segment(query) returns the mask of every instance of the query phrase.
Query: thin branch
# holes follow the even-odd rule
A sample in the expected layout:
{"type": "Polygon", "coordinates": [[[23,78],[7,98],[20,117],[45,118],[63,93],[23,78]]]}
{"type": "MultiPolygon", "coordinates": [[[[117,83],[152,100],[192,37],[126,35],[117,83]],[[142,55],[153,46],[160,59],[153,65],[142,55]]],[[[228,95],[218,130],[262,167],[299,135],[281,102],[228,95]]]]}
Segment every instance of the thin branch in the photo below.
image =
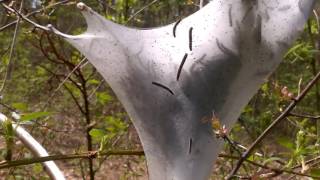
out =
{"type": "Polygon", "coordinates": [[[72,90],[70,90],[65,84],[63,85],[64,87],[70,95],[72,99],[73,99],[81,113],[84,114],[85,112],[82,107],[79,101],[73,93],[72,90]]]}
{"type": "Polygon", "coordinates": [[[270,133],[272,129],[290,114],[290,113],[296,106],[306,95],[310,90],[317,82],[320,78],[320,72],[318,72],[318,74],[312,79],[301,93],[301,94],[296,97],[297,98],[292,99],[292,101],[287,107],[281,114],[281,115],[277,117],[261,135],[256,139],[248,149],[242,156],[238,161],[236,165],[228,176],[227,179],[227,180],[231,180],[232,178],[237,172],[241,166],[243,162],[247,159],[259,143],[270,133]]]}
{"type": "Polygon", "coordinates": [[[316,138],[316,135],[315,135],[309,131],[307,130],[301,125],[295,121],[294,121],[288,117],[286,117],[287,121],[288,122],[292,124],[290,125],[292,125],[298,129],[302,131],[308,135],[310,137],[316,138]]]}
{"type": "Polygon", "coordinates": [[[302,118],[306,118],[316,120],[316,119],[320,119],[320,115],[316,116],[308,115],[304,114],[300,114],[294,113],[290,112],[292,113],[289,113],[289,116],[297,117],[302,118]]]}
{"type": "MultiPolygon", "coordinates": [[[[53,8],[56,6],[63,4],[64,4],[70,1],[71,0],[62,0],[64,1],[60,1],[56,3],[51,4],[45,7],[34,11],[29,13],[26,15],[25,16],[25,17],[29,17],[38,13],[40,13],[48,9],[53,8]]],[[[1,27],[0,30],[1,31],[5,30],[5,29],[10,27],[14,25],[19,21],[17,20],[14,21],[9,23],[1,27]]],[[[0,2],[1,4],[1,0],[0,2]]],[[[72,3],[74,3],[73,1],[72,3]]]]}
{"type": "MultiPolygon", "coordinates": [[[[63,85],[64,87],[70,95],[71,97],[74,101],[81,112],[82,113],[84,114],[84,110],[83,110],[81,105],[77,98],[76,97],[71,90],[71,89],[68,88],[68,85],[67,87],[64,83],[63,85]]],[[[56,74],[48,69],[44,67],[41,68],[43,68],[48,72],[52,74],[59,82],[60,80],[59,75],[56,74]]],[[[70,80],[73,84],[77,82],[74,81],[70,78],[69,78],[70,80]]],[[[46,109],[48,107],[44,106],[43,107],[42,109],[46,109]]],[[[49,104],[44,104],[47,105],[49,104]]]]}
{"type": "Polygon", "coordinates": [[[93,89],[93,90],[88,96],[89,101],[97,91],[103,84],[104,83],[104,79],[102,79],[99,84],[94,88],[96,89],[93,89]]]}
{"type": "Polygon", "coordinates": [[[135,17],[144,10],[152,5],[158,1],[159,0],[155,0],[151,2],[150,3],[143,7],[135,13],[127,20],[126,25],[128,23],[135,17]]]}
{"type": "MultiPolygon", "coordinates": [[[[248,148],[241,144],[235,141],[233,141],[234,145],[235,145],[239,148],[243,150],[247,150],[248,148]]],[[[263,157],[263,154],[257,152],[256,151],[254,155],[259,157],[263,157]]]]}
{"type": "MultiPolygon", "coordinates": [[[[78,76],[81,82],[82,90],[82,94],[84,106],[85,113],[84,114],[87,125],[86,133],[87,145],[87,149],[89,152],[93,150],[92,138],[90,134],[90,132],[93,127],[92,125],[91,127],[92,122],[91,119],[90,110],[89,105],[90,107],[90,103],[88,98],[87,85],[86,86],[87,81],[84,77],[81,71],[80,71],[78,76]]],[[[93,159],[88,159],[89,163],[89,170],[90,180],[94,180],[95,176],[95,174],[93,164],[93,159]]]]}
{"type": "Polygon", "coordinates": [[[241,152],[238,148],[238,144],[232,140],[231,140],[225,133],[222,137],[226,143],[230,145],[230,147],[234,150],[240,155],[241,155],[241,152]]]}
{"type": "Polygon", "coordinates": [[[18,111],[12,107],[7,104],[3,103],[0,99],[0,105],[6,108],[7,109],[12,112],[18,113],[18,111]]]}
{"type": "MultiPolygon", "coordinates": [[[[306,161],[305,164],[307,165],[315,162],[319,160],[320,160],[320,156],[318,156],[314,158],[306,161]]],[[[297,165],[291,168],[292,169],[302,168],[301,167],[303,166],[300,164],[298,165],[297,165]]]]}
{"type": "Polygon", "coordinates": [[[85,152],[81,153],[62,155],[53,155],[44,157],[34,158],[29,158],[20,160],[12,161],[8,161],[1,163],[0,164],[0,169],[1,169],[20,166],[33,164],[38,163],[47,162],[45,161],[61,160],[80,159],[93,159],[98,158],[101,156],[122,156],[126,155],[131,156],[143,156],[145,152],[141,151],[137,151],[121,150],[118,151],[112,150],[104,152],[98,154],[98,151],[85,152]]]}
{"type": "MultiPolygon", "coordinates": [[[[46,35],[46,33],[44,32],[42,33],[41,33],[39,41],[39,47],[36,48],[39,48],[44,56],[50,61],[57,64],[64,64],[61,60],[61,62],[50,57],[49,53],[47,51],[49,50],[45,49],[43,41],[44,41],[44,35],[46,35]]],[[[50,42],[50,47],[52,48],[51,44],[50,42]]],[[[49,39],[48,35],[47,38],[49,39]]],[[[59,57],[58,59],[60,60],[59,57]]],[[[34,46],[36,46],[35,44],[34,46]]]]}
{"type": "MultiPolygon", "coordinates": [[[[144,156],[144,152],[140,150],[135,151],[127,150],[111,150],[104,152],[100,153],[97,151],[85,152],[73,154],[59,155],[53,155],[44,157],[36,158],[30,158],[8,162],[8,161],[0,163],[0,169],[1,169],[20,166],[27,165],[49,161],[78,159],[94,159],[99,158],[105,156],[144,156]]],[[[270,170],[276,173],[283,173],[294,174],[300,176],[316,178],[319,178],[319,176],[314,176],[297,172],[290,170],[286,169],[274,168],[266,165],[260,164],[250,160],[245,159],[245,161],[253,165],[261,168],[270,170]]],[[[222,158],[235,159],[239,159],[240,157],[228,155],[226,154],[221,154],[218,156],[222,158]]]]}
{"type": "Polygon", "coordinates": [[[10,7],[3,3],[1,5],[6,9],[11,12],[17,14],[22,19],[31,24],[35,27],[41,29],[45,31],[51,31],[53,30],[49,27],[43,26],[31,20],[27,17],[14,9],[10,8],[10,7]]]}
{"type": "Polygon", "coordinates": [[[318,14],[316,10],[313,10],[313,14],[314,14],[316,20],[318,33],[320,33],[320,19],[318,14]]]}
{"type": "Polygon", "coordinates": [[[73,130],[68,129],[66,130],[60,130],[52,128],[46,125],[42,124],[35,120],[31,121],[33,123],[38,127],[41,127],[47,129],[48,131],[52,131],[58,133],[63,133],[68,134],[73,133],[77,131],[81,132],[83,131],[79,129],[73,130]]]}
{"type": "MultiPolygon", "coordinates": [[[[4,79],[2,85],[0,89],[0,93],[1,95],[3,91],[7,82],[11,77],[11,76],[13,69],[13,61],[12,59],[15,47],[17,37],[19,29],[19,24],[21,19],[22,18],[18,17],[14,32],[11,45],[9,54],[9,58],[7,68],[4,79]]],[[[22,0],[20,3],[19,13],[21,13],[23,6],[24,0],[22,0]]]]}
{"type": "MultiPolygon", "coordinates": [[[[261,168],[270,170],[274,172],[275,173],[282,173],[280,174],[285,173],[292,174],[300,176],[315,178],[317,179],[320,178],[320,176],[315,176],[302,173],[301,173],[286,169],[274,168],[266,165],[260,164],[250,160],[246,159],[244,161],[249,163],[253,165],[261,168]]],[[[232,156],[224,154],[219,154],[219,157],[233,159],[240,159],[238,160],[242,159],[240,157],[232,156]]]]}
{"type": "Polygon", "coordinates": [[[46,104],[44,105],[47,106],[49,104],[52,99],[61,88],[65,83],[71,76],[82,64],[86,59],[87,58],[83,58],[72,70],[63,80],[53,92],[49,98],[48,99],[46,104]]]}
{"type": "MultiPolygon", "coordinates": [[[[222,137],[226,143],[228,143],[231,148],[232,149],[236,151],[239,155],[240,157],[242,152],[240,151],[238,146],[237,143],[230,139],[227,134],[223,134],[222,137]]],[[[245,171],[247,174],[248,176],[248,168],[244,165],[243,167],[245,171]]]]}

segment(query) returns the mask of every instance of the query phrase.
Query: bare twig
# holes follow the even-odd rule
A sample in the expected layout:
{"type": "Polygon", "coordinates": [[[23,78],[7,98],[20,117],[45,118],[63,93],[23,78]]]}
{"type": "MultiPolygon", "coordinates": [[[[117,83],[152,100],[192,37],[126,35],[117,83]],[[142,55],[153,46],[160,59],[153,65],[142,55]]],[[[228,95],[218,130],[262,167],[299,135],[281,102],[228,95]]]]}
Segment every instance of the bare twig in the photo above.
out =
{"type": "Polygon", "coordinates": [[[291,113],[293,112],[289,113],[289,116],[297,117],[302,118],[306,118],[316,120],[316,119],[320,119],[320,115],[316,116],[315,116],[304,114],[291,113]]]}
{"type": "MultiPolygon", "coordinates": [[[[9,54],[9,58],[7,68],[4,79],[2,85],[0,89],[0,93],[1,95],[5,87],[6,83],[11,77],[11,76],[13,69],[13,61],[12,59],[16,42],[17,37],[18,33],[20,20],[21,20],[20,17],[18,17],[14,32],[11,45],[9,54]]],[[[24,1],[25,0],[22,0],[20,3],[19,13],[21,13],[23,7],[24,1]]]]}
{"type": "Polygon", "coordinates": [[[318,33],[320,33],[320,19],[318,14],[316,10],[313,10],[313,13],[315,17],[317,25],[318,33]]]}
{"type": "MultiPolygon", "coordinates": [[[[261,168],[270,170],[274,172],[275,173],[282,173],[280,174],[285,173],[292,174],[300,176],[316,178],[318,178],[316,179],[320,178],[320,176],[315,176],[302,173],[296,172],[291,170],[278,168],[274,168],[266,165],[260,164],[250,160],[247,159],[243,160],[253,165],[261,168]]],[[[241,157],[232,156],[224,154],[220,154],[219,157],[233,159],[239,159],[240,161],[241,157]]]]}
{"type": "MultiPolygon", "coordinates": [[[[80,111],[80,112],[84,114],[84,111],[79,101],[72,91],[71,90],[69,87],[64,84],[63,85],[64,87],[70,95],[71,97],[74,101],[76,105],[80,111]]],[[[43,68],[48,72],[54,76],[59,82],[60,80],[59,75],[44,67],[41,68],[43,68]]],[[[74,85],[76,82],[69,78],[69,79],[74,85]]],[[[43,109],[43,111],[45,107],[46,108],[44,105],[43,109]]],[[[64,75],[63,77],[65,77],[64,75]]]]}
{"type": "Polygon", "coordinates": [[[103,84],[104,83],[104,79],[102,79],[98,85],[97,85],[95,89],[93,89],[93,90],[88,96],[89,101],[97,91],[103,84]]]}
{"type": "Polygon", "coordinates": [[[41,29],[45,31],[52,31],[52,29],[48,27],[40,25],[41,24],[38,24],[35,22],[31,20],[27,17],[14,9],[13,9],[6,5],[2,3],[1,5],[7,10],[18,15],[22,19],[31,24],[35,27],[41,29]]]}
{"type": "Polygon", "coordinates": [[[50,103],[52,99],[61,88],[64,84],[71,76],[82,64],[82,63],[86,61],[86,58],[83,58],[72,70],[60,83],[57,88],[56,88],[48,99],[46,105],[45,103],[45,107],[50,103]]]}
{"type": "Polygon", "coordinates": [[[1,101],[0,100],[0,105],[6,108],[7,109],[12,112],[18,113],[18,111],[12,107],[7,104],[6,104],[1,101]]]}
{"type": "Polygon", "coordinates": [[[158,1],[159,0],[155,0],[151,2],[150,3],[143,7],[135,13],[127,20],[126,25],[128,23],[135,17],[144,10],[152,5],[158,1]]]}
{"type": "Polygon", "coordinates": [[[93,159],[98,158],[101,156],[122,156],[126,155],[133,156],[143,156],[145,152],[141,151],[135,151],[121,150],[117,151],[113,150],[113,151],[102,152],[100,153],[97,151],[93,151],[80,153],[63,155],[54,155],[43,157],[35,158],[31,158],[13,161],[8,161],[1,163],[0,164],[0,169],[1,169],[20,166],[27,165],[49,161],[57,160],[61,160],[80,159],[93,159]]]}
{"type": "MultiPolygon", "coordinates": [[[[247,150],[248,148],[244,146],[237,142],[233,141],[234,144],[239,148],[243,150],[247,150]]],[[[254,155],[259,157],[263,157],[263,154],[257,152],[256,151],[254,155]]]]}
{"type": "MultiPolygon", "coordinates": [[[[81,73],[81,71],[78,76],[79,76],[81,83],[82,89],[82,93],[84,104],[84,108],[85,112],[84,114],[87,126],[86,130],[87,148],[87,149],[89,152],[93,150],[93,147],[92,138],[90,134],[90,132],[93,127],[94,126],[91,126],[92,121],[91,116],[90,110],[89,105],[90,107],[90,102],[88,96],[87,85],[87,81],[81,73]]],[[[94,180],[95,173],[93,167],[93,159],[88,159],[89,163],[89,170],[90,180],[94,180]]]]}
{"type": "MultiPolygon", "coordinates": [[[[20,166],[27,165],[49,161],[58,160],[82,159],[92,159],[99,158],[105,156],[144,156],[144,152],[140,150],[135,151],[125,150],[112,150],[108,151],[99,153],[98,151],[94,151],[78,153],[74,154],[58,155],[54,155],[37,158],[31,158],[13,161],[0,163],[0,169],[1,169],[20,166]]],[[[301,176],[316,178],[320,178],[317,176],[313,176],[301,173],[286,169],[282,169],[270,167],[266,165],[260,164],[246,159],[245,161],[255,166],[273,171],[273,172],[284,173],[293,174],[301,176]]],[[[219,157],[231,159],[239,159],[239,157],[225,154],[220,154],[219,157]]]]}
{"type": "MultiPolygon", "coordinates": [[[[305,164],[307,165],[315,162],[320,160],[320,156],[318,156],[314,158],[306,161],[305,164]]],[[[298,165],[297,165],[291,168],[292,169],[302,168],[301,167],[303,166],[300,164],[298,165]]]]}
{"type": "Polygon", "coordinates": [[[313,137],[316,138],[316,135],[315,135],[309,131],[307,130],[301,125],[295,121],[293,121],[293,120],[288,117],[290,116],[288,116],[286,117],[287,121],[288,122],[295,127],[301,131],[302,131],[308,135],[309,137],[313,137]]]}
{"type": "MultiPolygon", "coordinates": [[[[70,1],[71,0],[63,0],[61,1],[60,1],[56,3],[50,4],[50,5],[40,9],[36,10],[25,15],[25,17],[29,17],[38,13],[40,13],[46,10],[62,4],[64,4],[70,1]]],[[[5,29],[10,27],[16,24],[17,22],[18,24],[18,20],[16,20],[14,21],[9,23],[1,27],[0,26],[0,31],[6,30],[5,29]]]]}
{"type": "Polygon", "coordinates": [[[270,133],[272,129],[290,114],[290,113],[296,106],[305,96],[310,90],[317,82],[320,78],[320,72],[318,72],[318,73],[308,84],[301,93],[301,94],[296,97],[297,98],[292,99],[292,101],[287,107],[269,126],[252,144],[248,149],[241,157],[238,161],[236,165],[228,176],[227,179],[230,180],[232,179],[233,175],[235,175],[241,166],[242,164],[249,156],[260,142],[270,133]]]}
{"type": "Polygon", "coordinates": [[[228,143],[232,149],[236,151],[240,156],[241,154],[241,152],[238,148],[238,144],[232,140],[225,134],[225,135],[222,136],[222,137],[226,143],[228,143]]]}

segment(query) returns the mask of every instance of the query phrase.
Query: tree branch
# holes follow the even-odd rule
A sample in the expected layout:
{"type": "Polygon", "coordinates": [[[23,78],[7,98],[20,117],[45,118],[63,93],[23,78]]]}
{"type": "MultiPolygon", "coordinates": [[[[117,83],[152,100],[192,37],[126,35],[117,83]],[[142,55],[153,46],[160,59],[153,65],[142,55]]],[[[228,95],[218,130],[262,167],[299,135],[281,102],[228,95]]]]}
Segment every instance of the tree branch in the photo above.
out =
{"type": "Polygon", "coordinates": [[[159,0],[155,0],[151,2],[150,3],[143,7],[135,13],[127,20],[126,24],[127,24],[135,17],[144,10],[152,5],[158,1],[159,0]]]}
{"type": "MultiPolygon", "coordinates": [[[[300,176],[316,178],[318,178],[316,179],[320,178],[320,176],[315,176],[302,173],[301,173],[286,169],[274,168],[266,165],[260,164],[250,160],[246,159],[244,161],[249,163],[253,165],[261,168],[270,170],[277,174],[288,173],[288,174],[292,174],[300,176]]],[[[220,154],[219,157],[233,159],[238,159],[240,160],[241,158],[239,159],[239,157],[227,155],[225,154],[220,154]]]]}
{"type": "Polygon", "coordinates": [[[85,152],[81,153],[74,154],[60,155],[55,155],[43,157],[35,158],[29,158],[20,160],[12,161],[7,161],[3,163],[0,163],[0,169],[1,169],[20,166],[33,164],[36,163],[40,163],[48,161],[57,160],[61,160],[80,159],[93,159],[98,158],[101,156],[117,156],[121,155],[121,156],[125,155],[136,156],[140,156],[144,155],[144,151],[136,151],[122,150],[116,151],[112,150],[106,152],[98,153],[98,151],[85,152]]]}
{"type": "Polygon", "coordinates": [[[50,31],[52,30],[48,27],[40,25],[34,22],[27,17],[16,10],[10,7],[3,3],[0,4],[7,10],[18,15],[20,18],[31,24],[35,27],[41,29],[45,31],[50,31]]]}
{"type": "Polygon", "coordinates": [[[237,172],[241,166],[242,164],[249,156],[260,142],[270,133],[272,129],[284,119],[288,116],[290,115],[290,113],[296,106],[306,95],[317,82],[320,78],[320,72],[318,72],[318,74],[312,79],[301,93],[301,94],[296,97],[297,98],[292,99],[292,101],[287,107],[281,114],[281,115],[276,118],[272,123],[254,142],[242,156],[238,161],[236,166],[233,169],[229,175],[228,174],[227,180],[231,180],[232,178],[237,172]]]}
{"type": "MultiPolygon", "coordinates": [[[[20,166],[27,165],[49,161],[56,160],[61,160],[82,159],[92,159],[99,158],[102,156],[126,156],[124,155],[131,156],[144,156],[144,152],[141,150],[132,151],[128,150],[111,150],[109,151],[100,153],[97,151],[85,152],[73,154],[59,155],[55,155],[37,158],[31,158],[13,161],[0,163],[0,169],[1,169],[20,166]]],[[[319,178],[319,176],[314,176],[297,172],[290,170],[277,168],[269,167],[269,166],[257,163],[250,160],[245,159],[245,161],[253,165],[261,168],[270,170],[276,173],[280,173],[280,174],[284,173],[293,174],[300,176],[316,178],[319,178]]],[[[225,154],[221,154],[218,156],[222,158],[235,159],[239,159],[239,157],[225,154]]]]}
{"type": "MultiPolygon", "coordinates": [[[[60,1],[56,3],[51,4],[45,7],[31,12],[25,15],[25,17],[29,17],[38,13],[40,13],[48,9],[53,8],[56,6],[63,4],[64,4],[70,1],[71,0],[64,0],[60,1]]],[[[13,21],[1,27],[0,26],[0,31],[6,30],[5,29],[10,27],[16,24],[17,22],[18,24],[18,20],[14,20],[16,21],[13,21]]],[[[2,3],[1,0],[0,3],[2,3]]],[[[70,4],[69,2],[68,4],[70,4]]]]}
{"type": "MultiPolygon", "coordinates": [[[[13,55],[15,47],[16,41],[18,34],[19,28],[19,24],[21,19],[22,18],[18,17],[14,32],[10,49],[9,58],[7,68],[4,79],[2,85],[0,89],[0,94],[2,94],[2,93],[5,88],[5,86],[7,82],[11,77],[11,76],[13,69],[13,55]]],[[[23,7],[24,1],[25,0],[22,0],[20,3],[19,13],[21,13],[23,7]]]]}
{"type": "Polygon", "coordinates": [[[289,116],[297,117],[302,118],[314,119],[317,120],[315,119],[320,119],[320,115],[315,116],[304,114],[290,113],[289,112],[289,116]]]}

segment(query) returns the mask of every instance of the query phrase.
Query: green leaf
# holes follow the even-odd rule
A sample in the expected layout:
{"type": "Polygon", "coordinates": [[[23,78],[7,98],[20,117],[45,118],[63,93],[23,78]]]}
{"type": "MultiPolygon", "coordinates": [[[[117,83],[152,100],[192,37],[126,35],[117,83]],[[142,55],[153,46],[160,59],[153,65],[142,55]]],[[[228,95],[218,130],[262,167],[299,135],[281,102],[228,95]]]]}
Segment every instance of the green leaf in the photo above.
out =
{"type": "Polygon", "coordinates": [[[293,141],[293,140],[286,137],[280,137],[282,138],[278,138],[277,142],[282,146],[290,150],[294,150],[295,148],[295,146],[292,141],[293,141]]]}
{"type": "Polygon", "coordinates": [[[100,92],[102,93],[96,93],[96,96],[99,103],[104,104],[105,104],[113,100],[112,95],[111,97],[108,93],[104,92],[100,92]]]}
{"type": "Polygon", "coordinates": [[[88,81],[88,84],[96,85],[100,84],[100,81],[99,81],[95,79],[92,79],[88,81]]]}
{"type": "Polygon", "coordinates": [[[23,114],[21,118],[21,121],[28,121],[43,117],[52,115],[52,112],[35,112],[31,113],[23,114]]]}
{"type": "Polygon", "coordinates": [[[265,93],[267,93],[269,88],[268,83],[265,83],[261,86],[261,90],[265,93]]]}
{"type": "Polygon", "coordinates": [[[14,132],[12,124],[12,121],[8,119],[7,121],[6,119],[6,121],[2,123],[3,131],[4,129],[4,134],[6,145],[7,146],[6,149],[6,155],[5,159],[8,161],[10,161],[12,157],[12,153],[14,144],[14,132]]]}
{"type": "Polygon", "coordinates": [[[42,165],[38,163],[34,164],[33,168],[33,172],[36,174],[38,174],[42,172],[43,170],[42,165]]]}
{"type": "Polygon", "coordinates": [[[124,122],[119,118],[112,116],[108,116],[105,118],[106,130],[110,133],[120,133],[124,132],[127,128],[127,124],[124,122]]]}
{"type": "Polygon", "coordinates": [[[109,148],[110,144],[111,145],[110,141],[111,137],[110,139],[107,135],[105,136],[101,139],[100,144],[99,152],[102,152],[109,148]]]}
{"type": "Polygon", "coordinates": [[[6,54],[5,56],[3,56],[2,60],[4,65],[6,65],[6,67],[9,63],[9,58],[6,54]]]}
{"type": "Polygon", "coordinates": [[[300,48],[305,44],[300,43],[302,44],[298,44],[293,47],[290,49],[289,50],[284,56],[285,59],[288,55],[289,55],[296,51],[296,50],[300,48]]]}
{"type": "Polygon", "coordinates": [[[27,108],[27,104],[23,103],[13,103],[12,106],[14,108],[21,111],[27,111],[28,107],[27,108]]]}
{"type": "Polygon", "coordinates": [[[92,131],[91,129],[89,133],[90,135],[90,136],[97,140],[98,140],[102,139],[105,134],[105,132],[103,130],[99,129],[92,129],[92,131]]]}
{"type": "Polygon", "coordinates": [[[255,157],[254,159],[254,155],[250,155],[247,159],[247,160],[252,161],[254,161],[255,157]]]}

